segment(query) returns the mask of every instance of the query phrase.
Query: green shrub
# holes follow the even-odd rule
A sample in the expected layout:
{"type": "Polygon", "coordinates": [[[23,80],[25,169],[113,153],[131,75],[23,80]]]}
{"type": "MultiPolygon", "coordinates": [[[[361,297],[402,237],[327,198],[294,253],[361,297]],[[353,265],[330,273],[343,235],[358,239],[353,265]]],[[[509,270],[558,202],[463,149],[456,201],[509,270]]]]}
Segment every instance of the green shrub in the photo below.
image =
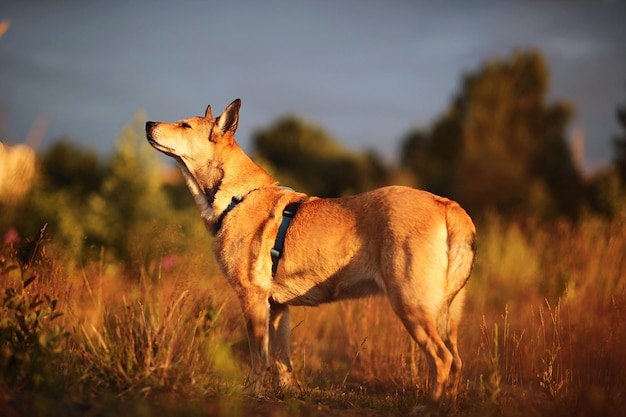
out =
{"type": "MultiPolygon", "coordinates": [[[[40,388],[56,379],[53,375],[57,372],[63,343],[68,335],[61,326],[55,323],[55,319],[62,315],[57,310],[57,301],[46,294],[31,294],[27,288],[37,279],[37,275],[33,275],[22,281],[22,288],[8,288],[0,290],[1,303],[0,318],[0,386],[23,388],[40,388]]],[[[2,275],[9,271],[19,267],[13,265],[2,268],[2,275]]]]}

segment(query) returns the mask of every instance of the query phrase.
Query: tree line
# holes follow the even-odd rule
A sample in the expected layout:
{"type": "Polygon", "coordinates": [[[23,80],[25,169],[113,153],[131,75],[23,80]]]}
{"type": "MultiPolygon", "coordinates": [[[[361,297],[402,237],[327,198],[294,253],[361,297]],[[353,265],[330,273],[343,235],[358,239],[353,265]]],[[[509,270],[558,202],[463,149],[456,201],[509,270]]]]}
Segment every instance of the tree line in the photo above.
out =
{"type": "MultiPolygon", "coordinates": [[[[549,76],[545,59],[538,51],[521,51],[506,59],[491,60],[462,79],[460,90],[448,107],[428,128],[414,128],[400,140],[398,161],[387,163],[373,151],[359,151],[346,148],[324,128],[297,116],[286,116],[255,132],[252,138],[252,156],[283,184],[313,195],[337,197],[361,192],[391,183],[411,185],[457,200],[477,218],[486,212],[494,211],[505,217],[528,216],[542,220],[565,217],[574,220],[590,214],[612,217],[624,214],[626,198],[626,102],[616,110],[621,129],[613,139],[614,157],[609,165],[589,176],[584,174],[572,154],[567,132],[573,116],[573,107],[565,101],[548,102],[549,76]]],[[[149,247],[166,252],[173,241],[161,238],[163,225],[179,225],[173,232],[197,233],[197,215],[195,205],[176,169],[164,171],[162,160],[145,142],[142,114],[123,131],[111,156],[104,158],[67,140],[60,140],[37,157],[34,185],[20,203],[0,201],[0,231],[3,237],[10,228],[25,236],[35,236],[45,223],[76,260],[88,254],[98,256],[99,248],[106,247],[111,257],[120,260],[136,259],[136,248],[149,247]]]]}
{"type": "Polygon", "coordinates": [[[546,219],[564,216],[574,219],[590,211],[609,216],[615,216],[623,208],[626,178],[626,105],[618,110],[618,119],[624,132],[614,139],[615,157],[609,166],[587,178],[574,157],[568,138],[568,130],[574,114],[574,108],[565,101],[548,102],[549,72],[544,58],[539,51],[515,52],[509,59],[498,59],[487,62],[479,70],[464,77],[459,92],[445,111],[427,128],[417,128],[407,133],[401,142],[396,165],[385,164],[374,152],[355,152],[344,148],[324,129],[295,116],[288,116],[255,133],[253,138],[254,154],[274,170],[279,178],[309,193],[329,197],[336,197],[366,190],[388,183],[407,183],[457,200],[473,214],[479,215],[487,210],[494,210],[505,216],[531,215],[546,219]]]}

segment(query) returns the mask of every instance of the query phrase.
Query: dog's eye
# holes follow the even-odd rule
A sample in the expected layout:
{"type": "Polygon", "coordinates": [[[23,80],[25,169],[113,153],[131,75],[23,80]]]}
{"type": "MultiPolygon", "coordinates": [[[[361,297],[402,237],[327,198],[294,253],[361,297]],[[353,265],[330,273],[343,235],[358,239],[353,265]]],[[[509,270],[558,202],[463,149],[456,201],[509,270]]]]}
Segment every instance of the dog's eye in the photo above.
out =
{"type": "Polygon", "coordinates": [[[189,124],[185,122],[181,122],[180,125],[180,127],[185,128],[189,128],[190,130],[191,126],[190,124],[189,126],[189,124]]]}

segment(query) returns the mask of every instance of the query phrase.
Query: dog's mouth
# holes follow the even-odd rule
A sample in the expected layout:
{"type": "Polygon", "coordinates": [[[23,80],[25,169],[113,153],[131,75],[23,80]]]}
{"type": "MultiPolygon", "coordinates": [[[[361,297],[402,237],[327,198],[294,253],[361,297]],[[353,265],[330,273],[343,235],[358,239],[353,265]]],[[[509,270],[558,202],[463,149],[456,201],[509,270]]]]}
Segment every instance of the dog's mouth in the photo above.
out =
{"type": "Polygon", "coordinates": [[[161,148],[161,145],[150,136],[148,134],[147,139],[150,145],[157,149],[161,148]]]}
{"type": "Polygon", "coordinates": [[[151,133],[148,133],[147,135],[147,139],[150,145],[160,151],[161,151],[165,148],[160,144],[156,141],[156,140],[152,138],[151,133]]]}
{"type": "Polygon", "coordinates": [[[149,142],[154,148],[168,156],[177,159],[179,158],[179,155],[174,152],[171,148],[166,147],[151,139],[148,139],[149,142]]]}
{"type": "Polygon", "coordinates": [[[152,147],[168,156],[169,156],[176,159],[180,157],[170,148],[162,145],[160,143],[153,139],[150,133],[147,134],[147,139],[149,143],[152,147]]]}

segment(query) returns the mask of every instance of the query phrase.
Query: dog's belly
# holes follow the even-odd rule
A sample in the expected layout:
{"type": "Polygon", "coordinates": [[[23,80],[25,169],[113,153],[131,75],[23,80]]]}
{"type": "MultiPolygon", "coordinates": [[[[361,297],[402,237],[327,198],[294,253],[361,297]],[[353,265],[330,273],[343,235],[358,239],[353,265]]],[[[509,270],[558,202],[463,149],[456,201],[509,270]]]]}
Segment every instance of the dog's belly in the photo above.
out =
{"type": "Polygon", "coordinates": [[[287,277],[274,282],[272,287],[271,296],[274,301],[282,304],[306,306],[314,306],[339,300],[359,298],[384,293],[385,289],[380,278],[374,274],[366,274],[344,271],[325,279],[320,277],[300,276],[287,277]]]}

